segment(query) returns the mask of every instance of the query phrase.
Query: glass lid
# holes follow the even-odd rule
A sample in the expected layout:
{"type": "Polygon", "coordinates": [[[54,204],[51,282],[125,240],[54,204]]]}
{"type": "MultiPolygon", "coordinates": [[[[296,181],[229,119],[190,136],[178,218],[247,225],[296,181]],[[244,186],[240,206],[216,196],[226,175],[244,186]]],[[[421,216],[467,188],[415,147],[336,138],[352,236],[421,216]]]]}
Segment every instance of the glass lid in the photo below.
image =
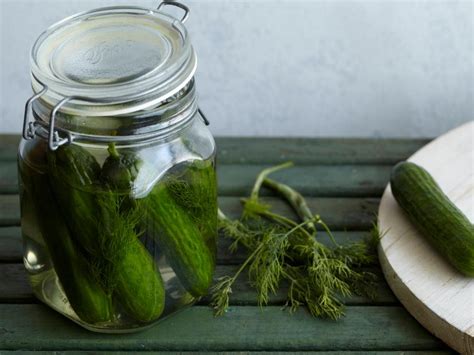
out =
{"type": "Polygon", "coordinates": [[[46,88],[38,103],[42,106],[52,108],[63,100],[59,112],[76,115],[97,116],[125,114],[155,106],[179,92],[192,78],[196,69],[196,56],[190,43],[188,34],[182,22],[186,16],[181,21],[160,11],[136,7],[107,7],[78,14],[58,22],[39,36],[31,51],[32,83],[35,94],[46,88]]]}

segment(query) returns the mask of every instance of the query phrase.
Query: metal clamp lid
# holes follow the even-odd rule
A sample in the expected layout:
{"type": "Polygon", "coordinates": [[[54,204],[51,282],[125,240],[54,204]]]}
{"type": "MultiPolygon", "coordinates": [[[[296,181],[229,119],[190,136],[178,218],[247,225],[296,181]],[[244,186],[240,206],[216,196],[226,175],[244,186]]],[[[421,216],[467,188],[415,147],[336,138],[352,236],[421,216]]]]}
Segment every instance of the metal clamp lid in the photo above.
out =
{"type": "MultiPolygon", "coordinates": [[[[26,101],[24,113],[23,132],[23,138],[26,140],[32,139],[38,134],[45,138],[47,133],[48,145],[49,149],[53,151],[65,144],[69,144],[76,139],[80,139],[81,133],[73,133],[60,127],[56,127],[56,121],[57,115],[61,108],[71,101],[81,102],[86,104],[111,104],[111,99],[107,97],[91,97],[87,94],[83,95],[65,95],[54,105],[49,113],[49,123],[46,117],[40,118],[35,118],[31,119],[34,102],[38,100],[50,90],[50,92],[57,92],[55,88],[51,86],[51,90],[43,80],[39,78],[32,72],[34,80],[37,84],[36,89],[37,93],[32,96],[26,101]],[[39,133],[38,130],[40,127],[44,128],[39,133]]],[[[157,10],[161,10],[164,6],[174,6],[184,10],[184,14],[179,21],[183,23],[188,19],[190,11],[188,7],[176,1],[168,0],[164,0],[158,5],[157,10]]],[[[205,124],[209,126],[209,121],[198,107],[198,113],[205,124]]],[[[193,65],[188,74],[191,75],[194,73],[195,62],[193,65]]],[[[173,90],[178,92],[179,86],[173,90]]],[[[159,104],[158,100],[154,105],[159,104]]],[[[45,101],[51,102],[49,99],[45,101]]]]}

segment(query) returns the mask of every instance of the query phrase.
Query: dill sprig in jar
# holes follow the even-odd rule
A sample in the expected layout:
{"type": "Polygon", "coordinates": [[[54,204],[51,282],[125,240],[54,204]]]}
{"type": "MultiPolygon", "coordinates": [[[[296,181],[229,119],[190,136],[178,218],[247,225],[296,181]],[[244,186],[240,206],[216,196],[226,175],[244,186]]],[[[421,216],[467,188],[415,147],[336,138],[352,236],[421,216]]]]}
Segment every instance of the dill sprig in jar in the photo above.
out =
{"type": "Polygon", "coordinates": [[[23,135],[18,158],[21,202],[21,219],[24,244],[24,261],[35,295],[52,308],[88,329],[103,332],[127,332],[141,329],[191,304],[207,293],[212,281],[215,264],[217,224],[217,198],[215,164],[215,144],[204,117],[198,108],[195,84],[196,56],[184,24],[188,16],[189,8],[179,3],[165,0],[156,10],[137,7],[108,7],[77,14],[53,25],[39,36],[31,51],[31,81],[34,95],[26,102],[23,135]],[[161,11],[165,5],[177,6],[185,12],[180,20],[161,11]]]}

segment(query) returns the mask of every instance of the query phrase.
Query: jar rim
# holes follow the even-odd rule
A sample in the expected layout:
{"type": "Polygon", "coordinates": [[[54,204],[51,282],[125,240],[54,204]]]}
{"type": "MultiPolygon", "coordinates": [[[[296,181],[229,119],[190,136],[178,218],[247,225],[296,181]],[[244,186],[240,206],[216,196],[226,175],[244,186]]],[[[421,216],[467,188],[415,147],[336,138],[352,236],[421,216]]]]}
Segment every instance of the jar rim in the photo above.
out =
{"type": "Polygon", "coordinates": [[[64,19],[52,25],[39,36],[30,52],[32,84],[33,90],[36,94],[46,89],[38,102],[52,110],[54,106],[68,98],[61,107],[59,112],[76,115],[99,116],[121,115],[155,107],[184,88],[193,77],[197,66],[196,56],[185,27],[181,21],[160,11],[134,6],[112,6],[82,12],[64,19]]]}

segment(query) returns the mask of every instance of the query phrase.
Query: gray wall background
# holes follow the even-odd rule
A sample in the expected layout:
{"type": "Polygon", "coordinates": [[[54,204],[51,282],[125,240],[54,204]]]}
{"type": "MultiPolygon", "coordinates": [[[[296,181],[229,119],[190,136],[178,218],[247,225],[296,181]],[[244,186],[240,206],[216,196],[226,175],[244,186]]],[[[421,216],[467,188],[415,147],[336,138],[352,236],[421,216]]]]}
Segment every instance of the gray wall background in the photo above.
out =
{"type": "MultiPolygon", "coordinates": [[[[378,0],[369,1],[305,0],[252,0],[182,0],[193,9],[188,25],[199,60],[197,79],[201,106],[211,121],[212,130],[215,135],[278,136],[324,136],[407,137],[434,136],[473,118],[474,93],[473,28],[473,1],[450,1],[378,0]]],[[[51,24],[74,13],[95,7],[119,4],[130,4],[151,7],[159,2],[151,0],[0,0],[1,21],[0,74],[1,78],[0,105],[0,132],[20,132],[24,102],[30,94],[28,50],[40,32],[51,24]]]]}

